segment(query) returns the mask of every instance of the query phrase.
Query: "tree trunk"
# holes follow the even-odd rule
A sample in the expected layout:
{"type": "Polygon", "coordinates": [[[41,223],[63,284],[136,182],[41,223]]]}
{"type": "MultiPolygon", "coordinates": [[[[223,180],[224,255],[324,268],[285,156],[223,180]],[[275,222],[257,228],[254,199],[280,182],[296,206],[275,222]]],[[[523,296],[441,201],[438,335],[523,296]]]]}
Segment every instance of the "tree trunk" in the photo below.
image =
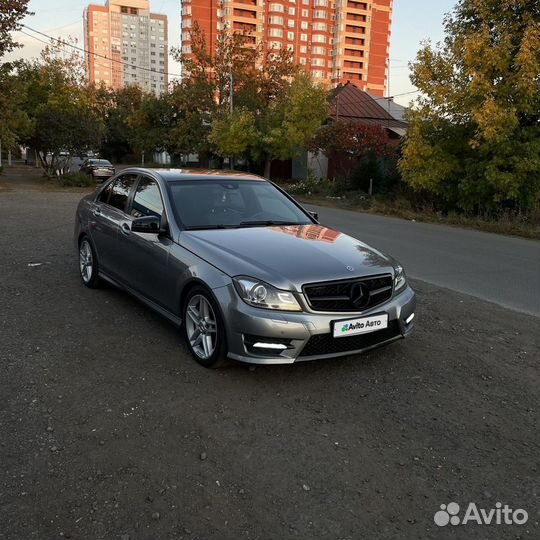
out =
{"type": "Polygon", "coordinates": [[[265,161],[264,173],[264,177],[268,179],[270,179],[271,165],[272,160],[268,157],[267,157],[265,161]]]}

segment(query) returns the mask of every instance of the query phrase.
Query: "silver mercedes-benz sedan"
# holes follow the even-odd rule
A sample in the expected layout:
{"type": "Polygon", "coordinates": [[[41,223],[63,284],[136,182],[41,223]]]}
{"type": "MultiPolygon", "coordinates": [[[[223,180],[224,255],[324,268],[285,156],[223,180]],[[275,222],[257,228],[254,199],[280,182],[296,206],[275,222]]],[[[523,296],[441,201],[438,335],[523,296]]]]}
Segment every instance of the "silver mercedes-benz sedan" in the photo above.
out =
{"type": "Polygon", "coordinates": [[[212,170],[160,170],[129,168],[114,176],[79,203],[75,221],[75,239],[82,282],[93,289],[102,279],[128,291],[182,328],[192,356],[205,367],[218,367],[228,359],[259,364],[277,364],[355,354],[409,335],[414,326],[415,294],[408,284],[403,267],[396,261],[354,238],[320,224],[316,215],[307,211],[273,183],[255,175],[212,170]]]}

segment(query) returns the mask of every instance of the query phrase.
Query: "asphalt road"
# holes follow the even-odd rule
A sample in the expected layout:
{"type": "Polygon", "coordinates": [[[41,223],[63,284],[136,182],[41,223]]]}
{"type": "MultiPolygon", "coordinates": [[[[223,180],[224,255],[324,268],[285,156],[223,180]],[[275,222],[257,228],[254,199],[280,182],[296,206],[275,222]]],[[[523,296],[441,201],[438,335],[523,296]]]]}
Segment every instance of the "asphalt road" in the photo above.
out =
{"type": "Polygon", "coordinates": [[[538,319],[420,281],[412,282],[418,293],[417,329],[411,338],[355,358],[251,369],[238,364],[224,370],[204,370],[191,359],[177,329],[123,292],[109,287],[90,291],[81,284],[72,242],[73,213],[80,193],[0,193],[0,511],[0,540],[157,540],[298,540],[537,539],[540,528],[538,390],[540,386],[538,319]],[[527,524],[437,526],[433,519],[441,504],[460,503],[462,516],[470,501],[489,512],[499,502],[528,511],[527,524]]]}
{"type": "Polygon", "coordinates": [[[523,312],[540,316],[540,241],[531,240],[427,223],[422,223],[325,207],[306,205],[318,212],[322,223],[347,233],[397,258],[405,267],[409,276],[471,295],[523,312]]]}

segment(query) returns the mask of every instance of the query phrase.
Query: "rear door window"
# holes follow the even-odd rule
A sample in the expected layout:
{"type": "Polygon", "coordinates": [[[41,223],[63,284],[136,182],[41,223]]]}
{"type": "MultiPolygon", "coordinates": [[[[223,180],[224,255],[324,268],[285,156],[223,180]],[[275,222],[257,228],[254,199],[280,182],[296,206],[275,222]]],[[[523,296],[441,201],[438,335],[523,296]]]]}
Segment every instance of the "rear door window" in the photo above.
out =
{"type": "Polygon", "coordinates": [[[137,178],[137,174],[126,174],[119,177],[113,184],[109,199],[108,204],[124,212],[126,211],[128,201],[131,188],[132,188],[137,178]]]}

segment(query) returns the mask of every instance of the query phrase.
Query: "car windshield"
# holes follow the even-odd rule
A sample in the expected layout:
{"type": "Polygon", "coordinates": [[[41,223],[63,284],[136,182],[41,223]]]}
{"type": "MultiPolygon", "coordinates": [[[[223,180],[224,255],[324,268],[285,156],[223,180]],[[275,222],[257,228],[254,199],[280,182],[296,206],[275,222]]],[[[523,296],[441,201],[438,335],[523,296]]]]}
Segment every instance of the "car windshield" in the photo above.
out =
{"type": "Polygon", "coordinates": [[[269,182],[259,180],[213,179],[209,180],[177,181],[169,184],[171,200],[176,219],[187,230],[287,225],[312,224],[311,219],[290,200],[269,182]]]}

